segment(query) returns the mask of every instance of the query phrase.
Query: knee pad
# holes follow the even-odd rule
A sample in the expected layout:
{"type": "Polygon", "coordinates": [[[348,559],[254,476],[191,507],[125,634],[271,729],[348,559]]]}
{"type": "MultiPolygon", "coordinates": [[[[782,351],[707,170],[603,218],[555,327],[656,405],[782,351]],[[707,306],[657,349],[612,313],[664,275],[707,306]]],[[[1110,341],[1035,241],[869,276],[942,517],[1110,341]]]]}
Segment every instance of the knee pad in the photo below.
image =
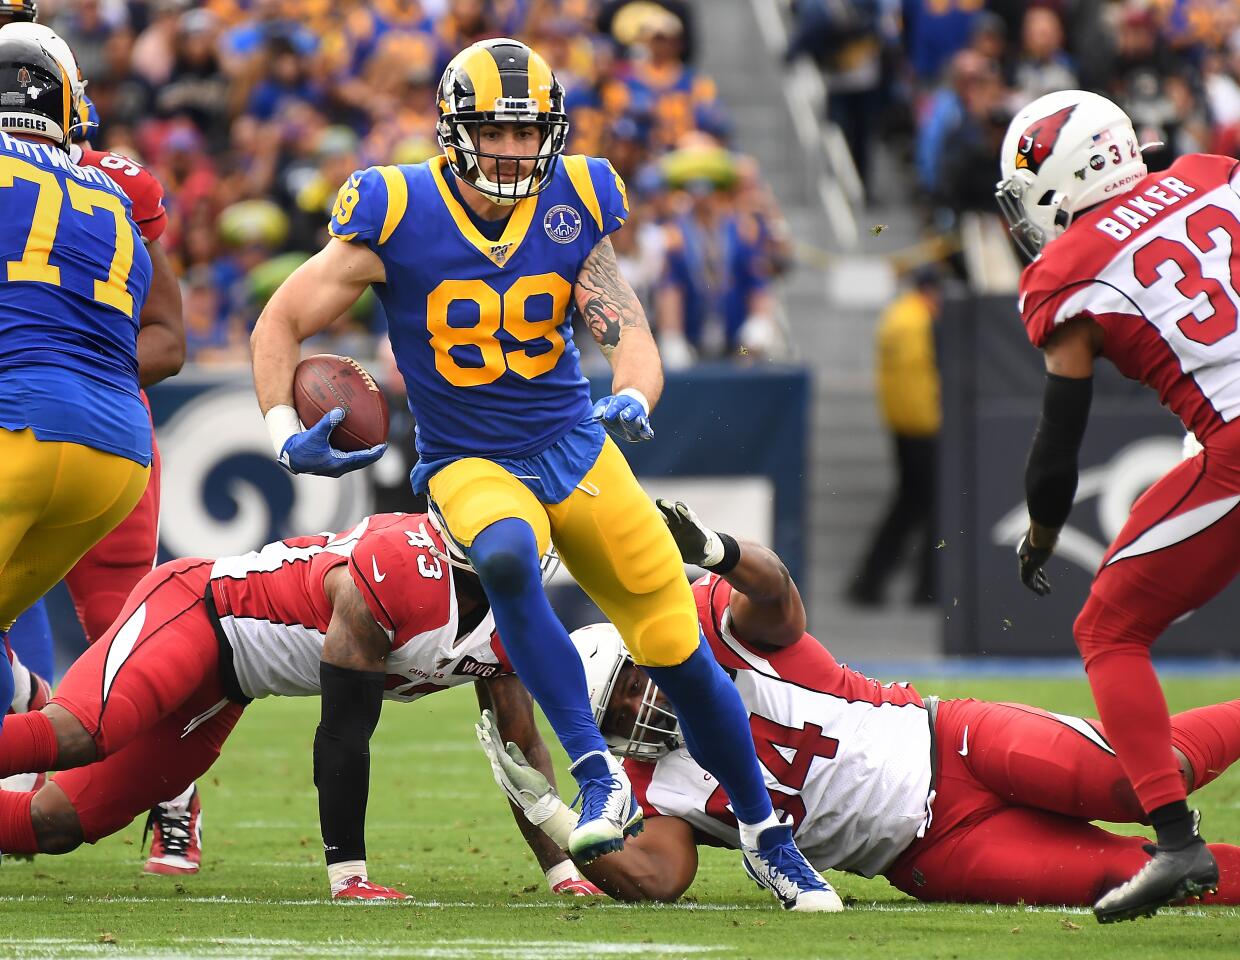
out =
{"type": "Polygon", "coordinates": [[[471,563],[489,594],[497,593],[511,595],[522,593],[541,582],[538,547],[533,530],[522,519],[510,518],[496,522],[478,534],[468,552],[471,563]]]}
{"type": "Polygon", "coordinates": [[[677,606],[643,618],[621,629],[627,647],[635,662],[641,666],[658,667],[671,667],[680,665],[689,659],[699,647],[701,636],[695,608],[691,607],[687,610],[677,606]]]}

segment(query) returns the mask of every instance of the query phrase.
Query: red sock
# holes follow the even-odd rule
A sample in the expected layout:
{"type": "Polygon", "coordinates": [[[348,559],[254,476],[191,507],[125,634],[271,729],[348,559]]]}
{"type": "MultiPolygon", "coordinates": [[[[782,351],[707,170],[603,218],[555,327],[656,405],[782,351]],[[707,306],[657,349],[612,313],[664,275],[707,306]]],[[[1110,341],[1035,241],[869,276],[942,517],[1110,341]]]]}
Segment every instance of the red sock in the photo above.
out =
{"type": "Polygon", "coordinates": [[[1155,632],[1091,593],[1076,623],[1074,630],[1099,714],[1108,738],[1145,812],[1187,797],[1178,762],[1171,749],[1171,723],[1165,698],[1150,659],[1149,647],[1156,638],[1155,632]]]}
{"type": "Polygon", "coordinates": [[[40,853],[34,830],[31,808],[35,792],[0,791],[0,849],[6,853],[23,854],[40,853]]]}
{"type": "Polygon", "coordinates": [[[53,768],[58,754],[58,746],[56,736],[50,720],[41,712],[11,715],[5,718],[0,734],[0,777],[6,777],[14,774],[43,772],[53,768]]]}
{"type": "Polygon", "coordinates": [[[1177,714],[1172,719],[1172,743],[1189,759],[1194,775],[1193,790],[1199,789],[1215,779],[1232,764],[1240,759],[1240,699],[1199,708],[1177,714]]]}

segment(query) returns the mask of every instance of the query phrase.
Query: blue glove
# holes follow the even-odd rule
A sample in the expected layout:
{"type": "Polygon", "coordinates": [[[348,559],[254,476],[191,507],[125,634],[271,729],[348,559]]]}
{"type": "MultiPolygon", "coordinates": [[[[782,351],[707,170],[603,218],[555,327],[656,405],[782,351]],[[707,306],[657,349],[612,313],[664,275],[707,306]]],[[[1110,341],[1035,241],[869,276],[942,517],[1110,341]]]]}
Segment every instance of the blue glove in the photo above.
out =
{"type": "Polygon", "coordinates": [[[311,428],[292,435],[285,441],[278,460],[293,474],[312,474],[330,477],[336,477],[364,467],[378,460],[388,448],[386,443],[362,451],[346,452],[337,450],[330,445],[330,433],[346,417],[343,408],[333,408],[311,428]]]}
{"type": "Polygon", "coordinates": [[[594,420],[600,421],[609,432],[619,439],[631,442],[653,439],[654,432],[644,406],[635,397],[621,393],[600,399],[593,407],[592,416],[594,420]]]}

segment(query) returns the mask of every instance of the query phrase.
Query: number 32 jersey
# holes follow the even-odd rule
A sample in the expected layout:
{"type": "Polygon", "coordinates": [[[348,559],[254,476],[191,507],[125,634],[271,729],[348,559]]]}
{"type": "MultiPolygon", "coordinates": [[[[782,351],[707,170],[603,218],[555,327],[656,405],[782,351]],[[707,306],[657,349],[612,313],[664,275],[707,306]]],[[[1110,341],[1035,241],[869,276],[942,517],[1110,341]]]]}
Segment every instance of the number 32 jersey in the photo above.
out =
{"type": "MultiPolygon", "coordinates": [[[[869,877],[879,874],[914,840],[927,822],[931,782],[931,738],[928,711],[920,695],[910,685],[878,683],[841,664],[809,633],[786,649],[761,653],[733,634],[728,608],[733,588],[713,573],[693,584],[701,627],[719,663],[733,678],[748,714],[756,749],[773,805],[793,818],[795,842],[817,868],[846,870],[869,877]]],[[[681,748],[652,763],[629,760],[625,765],[645,814],[676,816],[689,822],[701,838],[738,849],[739,833],[722,787],[681,748]]]]}
{"type": "Polygon", "coordinates": [[[1091,316],[1105,331],[1102,353],[1126,376],[1156,389],[1162,402],[1202,441],[1240,414],[1240,160],[1194,153],[1180,158],[1169,169],[1147,175],[1131,189],[1087,212],[1023,271],[1019,305],[1025,328],[1035,346],[1042,347],[1059,324],[1079,315],[1091,316]]]}
{"type": "Polygon", "coordinates": [[[572,290],[583,262],[601,239],[622,225],[628,216],[624,184],[606,160],[569,155],[557,162],[548,188],[515,204],[501,236],[495,242],[484,237],[449,184],[454,175],[442,156],[418,165],[374,167],[354,173],[339,191],[330,227],[333,238],[368,245],[384,263],[387,281],[375,288],[388,316],[390,340],[417,424],[417,449],[423,462],[466,456],[500,458],[532,456],[541,452],[590,415],[590,399],[571,329],[572,290]]]}

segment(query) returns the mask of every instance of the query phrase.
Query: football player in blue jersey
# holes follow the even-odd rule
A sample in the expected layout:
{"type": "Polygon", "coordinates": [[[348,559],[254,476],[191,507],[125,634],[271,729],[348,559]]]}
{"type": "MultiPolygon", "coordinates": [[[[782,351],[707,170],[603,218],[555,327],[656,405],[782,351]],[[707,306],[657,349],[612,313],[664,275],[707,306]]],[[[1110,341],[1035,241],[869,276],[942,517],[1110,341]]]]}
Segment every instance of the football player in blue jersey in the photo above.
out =
{"type": "MultiPolygon", "coordinates": [[[[6,277],[0,284],[0,633],[72,568],[78,559],[131,511],[146,487],[151,459],[150,421],[138,393],[137,338],[140,312],[150,287],[153,266],[130,215],[129,197],[103,171],[73,164],[67,152],[78,105],[64,67],[41,45],[25,38],[0,38],[0,219],[7,227],[0,239],[0,257],[8,262],[6,277]]],[[[10,701],[12,676],[7,658],[0,655],[0,704],[10,701]]]]}
{"type": "MultiPolygon", "coordinates": [[[[568,129],[561,88],[544,59],[521,42],[500,39],[478,42],[459,53],[446,68],[438,92],[440,156],[417,166],[381,166],[357,172],[340,188],[327,245],[289,278],[266,306],[252,337],[256,391],[280,461],[293,472],[336,476],[376,461],[384,447],[346,454],[329,445],[340,409],[304,431],[292,406],[292,383],[301,341],[328,326],[372,284],[387,313],[391,343],[418,427],[414,490],[428,493],[440,525],[481,577],[511,660],[565,747],[581,791],[582,813],[569,848],[583,862],[619,848],[642,824],[625,771],[608,754],[589,706],[581,663],[541,588],[540,559],[553,541],[568,571],[615,624],[632,654],[676,706],[690,751],[729,794],[753,873],[788,909],[831,909],[839,900],[794,845],[790,827],[777,820],[764,785],[741,700],[700,636],[694,600],[674,542],[607,431],[629,442],[653,438],[649,413],[663,386],[660,359],[641,306],[621,275],[609,237],[628,218],[624,185],[607,160],[562,154],[568,129]],[[614,393],[592,406],[570,326],[575,307],[612,365],[614,393]]],[[[737,560],[736,544],[724,540],[710,562],[723,572],[737,560]]]]}

